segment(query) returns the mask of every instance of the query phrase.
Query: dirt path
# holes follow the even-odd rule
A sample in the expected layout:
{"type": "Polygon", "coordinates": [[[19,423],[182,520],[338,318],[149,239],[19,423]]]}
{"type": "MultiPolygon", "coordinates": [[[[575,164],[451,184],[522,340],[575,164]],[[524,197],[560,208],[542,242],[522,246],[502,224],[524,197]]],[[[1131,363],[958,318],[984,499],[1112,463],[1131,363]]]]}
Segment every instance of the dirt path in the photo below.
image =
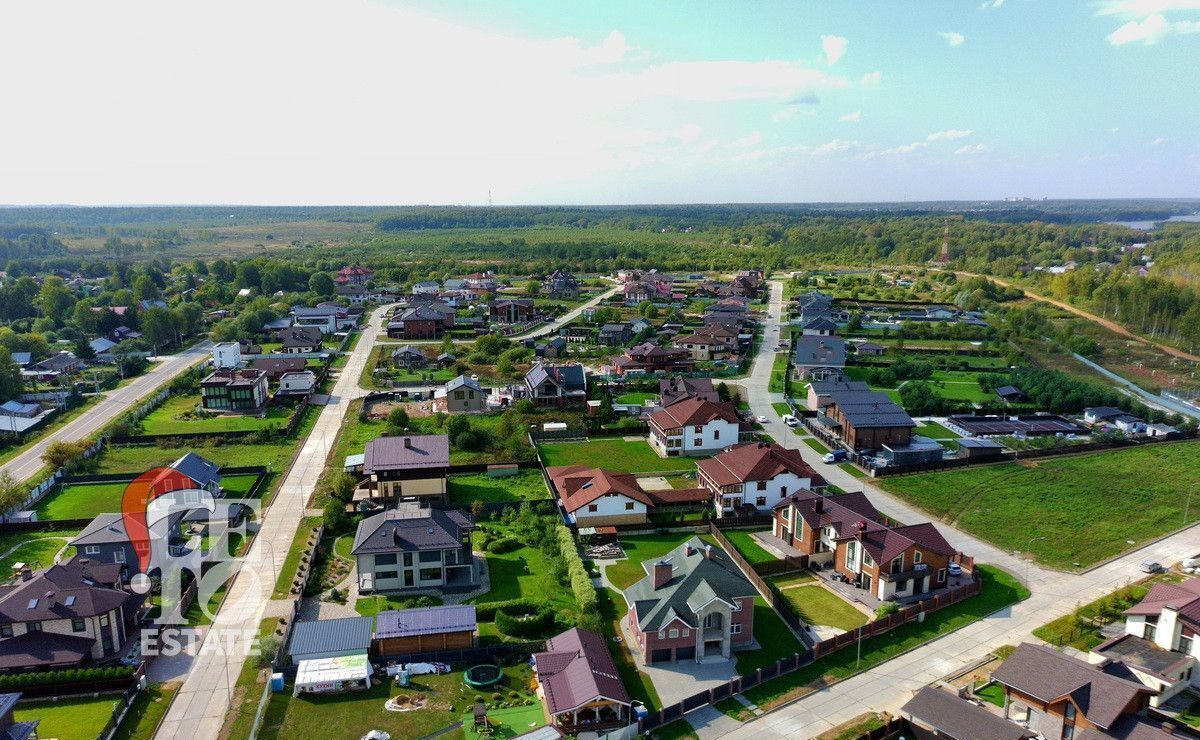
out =
{"type": "Polygon", "coordinates": [[[990,275],[981,275],[974,273],[962,271],[955,271],[956,275],[972,277],[983,277],[1005,287],[1016,287],[1024,292],[1027,297],[1050,304],[1081,317],[1094,322],[1120,335],[1159,349],[1173,356],[1193,362],[1200,362],[1200,357],[1171,346],[1138,335],[1121,325],[1067,303],[1032,292],[1028,288],[1005,281],[990,275]]]}

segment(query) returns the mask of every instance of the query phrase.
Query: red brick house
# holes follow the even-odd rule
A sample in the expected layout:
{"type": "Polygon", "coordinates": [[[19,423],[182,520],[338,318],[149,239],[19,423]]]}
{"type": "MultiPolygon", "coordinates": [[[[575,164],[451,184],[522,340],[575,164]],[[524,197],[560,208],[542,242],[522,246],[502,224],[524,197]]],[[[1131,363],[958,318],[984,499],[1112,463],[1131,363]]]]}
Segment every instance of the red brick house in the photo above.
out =
{"type": "Polygon", "coordinates": [[[612,361],[616,374],[623,375],[629,372],[653,373],[658,372],[691,372],[695,367],[695,361],[687,350],[675,348],[664,348],[652,342],[645,342],[625,350],[625,354],[612,361]]]}
{"type": "Polygon", "coordinates": [[[705,658],[719,655],[727,659],[732,657],[732,651],[753,643],[754,599],[758,592],[724,551],[693,537],[660,559],[643,562],[647,576],[624,591],[625,602],[631,605],[627,617],[641,664],[648,664],[692,659],[698,662],[705,658]]]}
{"type": "Polygon", "coordinates": [[[359,266],[348,266],[340,269],[335,276],[335,282],[339,285],[354,285],[361,286],[365,285],[373,279],[374,274],[373,270],[359,266]]]}

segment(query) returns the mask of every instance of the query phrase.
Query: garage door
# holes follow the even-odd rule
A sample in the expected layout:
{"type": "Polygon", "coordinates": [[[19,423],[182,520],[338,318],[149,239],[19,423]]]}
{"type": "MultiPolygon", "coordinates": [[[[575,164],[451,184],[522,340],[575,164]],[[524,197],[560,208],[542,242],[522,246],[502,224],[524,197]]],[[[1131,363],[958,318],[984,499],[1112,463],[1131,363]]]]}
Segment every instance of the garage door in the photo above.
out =
{"type": "Polygon", "coordinates": [[[671,661],[671,649],[660,649],[658,650],[653,650],[651,654],[651,662],[671,661]]]}
{"type": "Polygon", "coordinates": [[[695,659],[695,646],[676,648],[676,660],[695,659]]]}

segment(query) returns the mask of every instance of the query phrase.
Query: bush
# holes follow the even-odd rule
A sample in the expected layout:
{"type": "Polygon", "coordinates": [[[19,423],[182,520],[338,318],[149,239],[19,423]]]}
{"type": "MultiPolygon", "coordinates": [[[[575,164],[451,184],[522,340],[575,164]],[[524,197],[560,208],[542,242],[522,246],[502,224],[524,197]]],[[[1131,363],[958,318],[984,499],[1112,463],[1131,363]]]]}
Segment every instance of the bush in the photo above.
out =
{"type": "Polygon", "coordinates": [[[543,607],[539,610],[530,614],[528,609],[517,610],[514,606],[497,611],[495,618],[495,624],[498,631],[505,635],[513,637],[535,637],[543,634],[555,626],[555,613],[548,607],[543,607]],[[514,614],[506,613],[510,611],[518,611],[523,613],[514,614]]]}
{"type": "Polygon", "coordinates": [[[899,607],[895,602],[885,602],[878,607],[875,612],[875,619],[883,619],[896,612],[899,607]]]}
{"type": "Polygon", "coordinates": [[[494,554],[503,554],[515,551],[524,547],[523,543],[513,537],[503,537],[492,541],[486,547],[488,552],[494,554]]]}
{"type": "Polygon", "coordinates": [[[488,602],[476,604],[476,615],[478,621],[493,621],[497,612],[501,609],[517,614],[524,613],[530,613],[536,610],[537,604],[529,599],[519,598],[506,601],[488,602]]]}
{"type": "MultiPolygon", "coordinates": [[[[573,536],[568,528],[561,524],[556,527],[557,540],[560,552],[567,565],[568,575],[571,587],[581,615],[585,618],[598,615],[596,590],[578,553],[573,536]]],[[[593,627],[585,627],[589,629],[596,629],[593,627]]]]}

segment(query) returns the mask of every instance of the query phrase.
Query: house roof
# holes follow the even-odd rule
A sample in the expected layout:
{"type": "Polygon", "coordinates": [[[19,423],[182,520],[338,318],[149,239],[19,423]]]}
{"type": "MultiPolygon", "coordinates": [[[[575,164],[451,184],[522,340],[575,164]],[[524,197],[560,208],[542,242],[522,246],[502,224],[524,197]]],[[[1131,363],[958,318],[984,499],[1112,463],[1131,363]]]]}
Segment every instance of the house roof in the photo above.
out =
{"type": "Polygon", "coordinates": [[[188,452],[173,462],[169,467],[182,473],[203,487],[211,483],[220,483],[222,477],[216,464],[193,452],[188,452]]]}
{"type": "Polygon", "coordinates": [[[574,512],[603,496],[611,494],[623,495],[631,499],[652,506],[651,497],[642,489],[634,474],[618,473],[584,465],[549,467],[547,473],[568,512],[574,512]]]}
{"type": "Polygon", "coordinates": [[[641,631],[655,631],[677,619],[691,628],[699,627],[695,612],[716,597],[733,605],[736,598],[756,596],[757,591],[720,547],[713,547],[711,559],[705,556],[707,544],[694,536],[661,558],[642,562],[648,575],[624,591],[625,602],[632,605],[641,631]],[[653,567],[658,562],[670,563],[673,571],[668,582],[658,588],[654,588],[653,567]]]}
{"type": "Polygon", "coordinates": [[[816,395],[828,395],[837,391],[848,392],[852,391],[857,392],[869,392],[870,388],[868,383],[864,381],[847,381],[819,380],[810,382],[810,388],[816,395]]]}
{"type": "Polygon", "coordinates": [[[669,429],[687,426],[702,426],[714,421],[723,421],[739,425],[741,420],[732,402],[715,402],[698,398],[687,398],[678,401],[651,414],[649,418],[650,422],[662,429],[669,429]]]}
{"type": "Polygon", "coordinates": [[[447,314],[453,314],[452,308],[447,312],[441,311],[428,304],[422,304],[407,309],[395,320],[399,322],[414,321],[445,321],[447,314]]]}
{"type": "Polygon", "coordinates": [[[536,387],[548,378],[566,392],[581,392],[586,391],[586,378],[582,365],[575,364],[567,365],[546,365],[541,362],[532,367],[525,377],[528,387],[536,387]]]}
{"type": "Polygon", "coordinates": [[[362,520],[357,527],[352,550],[353,555],[407,551],[415,551],[435,549],[448,549],[462,546],[464,533],[474,527],[473,519],[462,511],[451,509],[447,510],[423,508],[416,502],[402,501],[394,508],[362,520]]]}
{"type": "Polygon", "coordinates": [[[814,529],[831,525],[839,535],[850,531],[851,526],[862,520],[875,521],[879,519],[879,512],[862,491],[825,496],[808,490],[800,490],[781,501],[773,507],[777,509],[793,506],[807,525],[814,529]]]}
{"type": "Polygon", "coordinates": [[[143,596],[125,591],[118,587],[123,566],[116,564],[102,564],[86,558],[75,557],[71,560],[34,573],[29,581],[19,581],[0,592],[0,622],[23,622],[95,616],[119,609],[129,600],[143,600],[143,596]]]}
{"type": "Polygon", "coordinates": [[[1021,740],[1038,737],[1036,733],[970,702],[965,701],[948,691],[930,686],[921,688],[900,710],[921,723],[937,730],[938,736],[954,740],[1021,740]]]}
{"type": "Polygon", "coordinates": [[[669,405],[689,397],[699,397],[714,401],[718,400],[718,396],[710,378],[688,378],[675,376],[671,378],[665,378],[659,381],[659,390],[660,400],[664,406],[669,405]]]}
{"type": "Polygon", "coordinates": [[[838,324],[825,316],[819,316],[807,322],[803,325],[803,329],[808,329],[820,331],[837,331],[838,324]]]}
{"type": "Polygon", "coordinates": [[[379,471],[407,469],[442,468],[448,467],[450,455],[448,435],[408,435],[392,437],[382,437],[368,442],[365,447],[364,472],[369,475],[379,471]]]}
{"type": "Polygon", "coordinates": [[[422,359],[427,359],[425,353],[420,348],[413,345],[405,345],[392,352],[391,356],[394,358],[405,355],[419,356],[422,359]]]}
{"type": "Polygon", "coordinates": [[[1106,406],[1099,407],[1091,407],[1083,409],[1085,414],[1099,419],[1107,419],[1125,415],[1127,412],[1119,408],[1106,406]]]}
{"type": "Polygon", "coordinates": [[[846,360],[846,345],[844,340],[835,336],[802,335],[794,338],[793,351],[793,364],[803,367],[844,367],[846,360]]]}
{"type": "Polygon", "coordinates": [[[0,670],[23,669],[79,664],[88,658],[96,640],[89,637],[41,631],[43,632],[28,632],[0,641],[0,670]]]}
{"type": "Polygon", "coordinates": [[[1195,663],[1195,658],[1183,653],[1165,649],[1151,641],[1132,634],[1122,633],[1092,648],[1092,652],[1140,671],[1154,676],[1167,683],[1175,682],[1186,667],[1195,663]]]}
{"type": "Polygon", "coordinates": [[[1004,385],[995,388],[995,392],[1000,398],[1009,397],[1023,397],[1024,393],[1019,389],[1011,385],[1004,385]]]}
{"type": "Polygon", "coordinates": [[[803,459],[799,451],[787,449],[775,443],[756,442],[729,447],[714,457],[698,461],[697,467],[719,486],[733,485],[749,481],[768,480],[786,472],[791,472],[802,478],[809,478],[811,486],[823,486],[825,482],[803,459]]]}
{"type": "Polygon", "coordinates": [[[313,621],[299,621],[293,626],[288,652],[291,657],[325,653],[358,653],[367,651],[370,647],[374,620],[370,617],[347,617],[349,618],[321,619],[313,621]]]}
{"type": "Polygon", "coordinates": [[[32,415],[41,409],[37,403],[24,403],[13,400],[9,400],[0,405],[0,413],[8,415],[32,415]]]}
{"type": "Polygon", "coordinates": [[[252,363],[252,367],[256,370],[260,370],[270,375],[277,376],[287,372],[299,371],[305,369],[307,361],[304,357],[270,357],[268,358],[257,358],[252,363]]]}
{"type": "Polygon", "coordinates": [[[445,387],[448,392],[463,388],[474,390],[479,393],[483,393],[483,388],[478,380],[473,379],[466,375],[459,375],[446,383],[445,387]]]}
{"type": "Polygon", "coordinates": [[[547,640],[545,652],[534,653],[533,657],[538,683],[542,687],[548,709],[553,716],[576,709],[591,701],[602,698],[630,705],[630,697],[619,676],[616,666],[603,637],[591,631],[574,628],[547,640]]]}
{"type": "Polygon", "coordinates": [[[278,335],[284,347],[289,347],[321,345],[323,334],[319,326],[307,325],[296,325],[280,330],[278,335]]]}
{"type": "Polygon", "coordinates": [[[1021,693],[1026,694],[1047,703],[1051,703],[1071,697],[1088,721],[1102,728],[1111,728],[1139,693],[1154,693],[1150,688],[1137,682],[1109,674],[1094,665],[1058,652],[1051,648],[1022,642],[1002,665],[992,673],[993,679],[1021,693]]]}
{"type": "Polygon", "coordinates": [[[376,616],[375,638],[379,639],[454,632],[471,631],[476,630],[476,609],[474,605],[467,604],[383,611],[376,616]]]}
{"type": "Polygon", "coordinates": [[[1159,616],[1164,608],[1178,610],[1180,620],[1195,629],[1200,629],[1200,579],[1188,579],[1177,583],[1157,583],[1153,585],[1140,602],[1124,612],[1127,615],[1159,616]]]}
{"type": "Polygon", "coordinates": [[[129,541],[122,514],[118,513],[103,513],[96,516],[76,537],[67,543],[72,546],[76,546],[125,543],[129,541]]]}
{"type": "Polygon", "coordinates": [[[888,427],[916,427],[916,424],[903,408],[897,404],[885,393],[877,391],[850,390],[846,391],[833,390],[828,393],[831,404],[835,406],[847,423],[857,428],[888,427]]]}
{"type": "Polygon", "coordinates": [[[23,366],[30,364],[32,361],[32,353],[28,352],[12,352],[10,355],[12,361],[18,365],[23,366]]]}
{"type": "Polygon", "coordinates": [[[97,337],[89,342],[89,346],[92,350],[94,352],[98,354],[106,352],[116,346],[117,346],[117,343],[105,337],[97,337]]]}

